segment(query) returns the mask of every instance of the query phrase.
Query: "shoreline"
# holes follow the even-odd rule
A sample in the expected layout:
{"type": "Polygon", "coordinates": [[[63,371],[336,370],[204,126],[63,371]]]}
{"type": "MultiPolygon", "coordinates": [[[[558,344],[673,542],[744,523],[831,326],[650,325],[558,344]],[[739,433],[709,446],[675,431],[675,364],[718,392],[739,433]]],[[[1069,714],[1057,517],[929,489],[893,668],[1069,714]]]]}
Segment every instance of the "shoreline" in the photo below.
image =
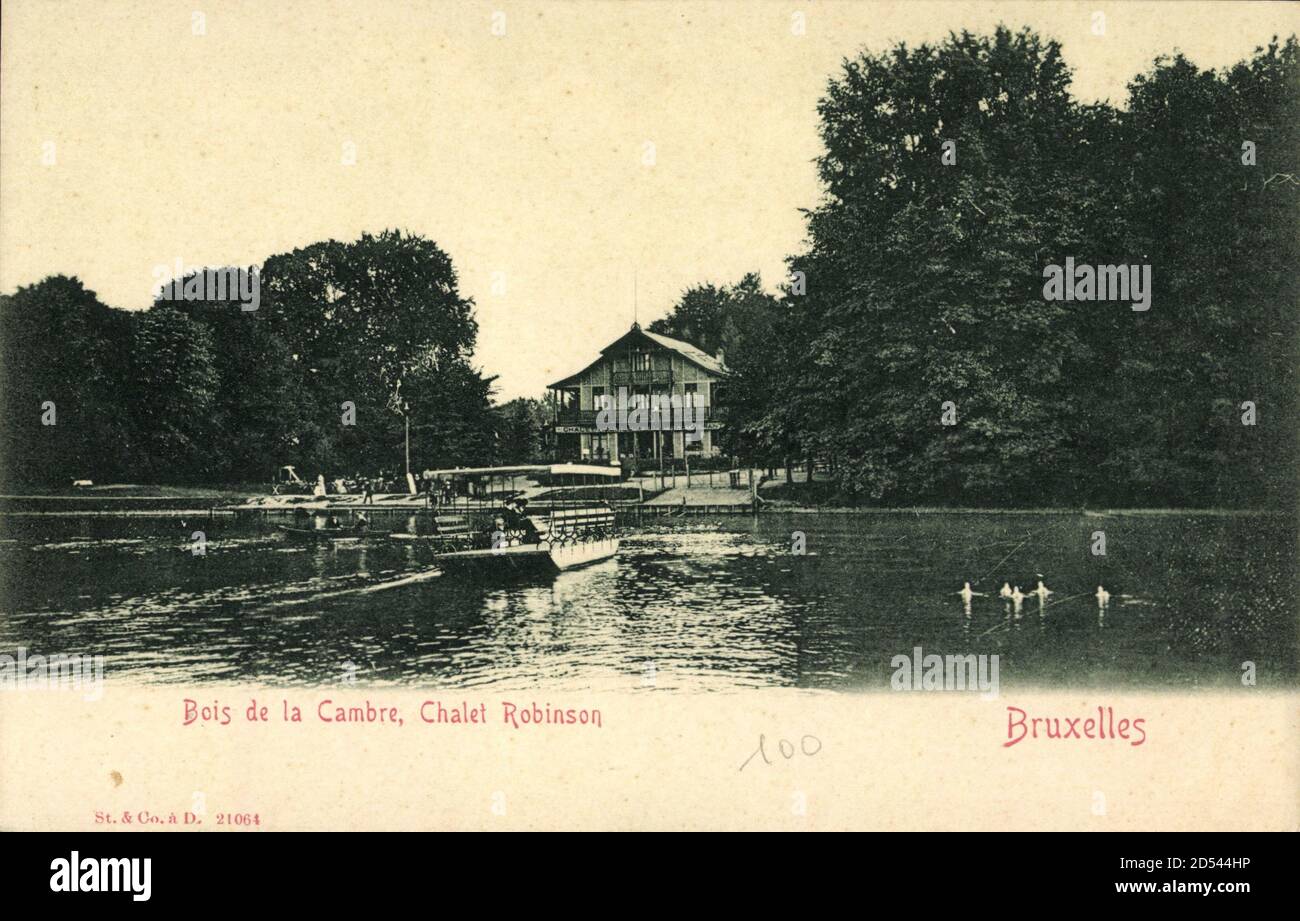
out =
{"type": "MultiPolygon", "coordinates": [[[[145,495],[120,496],[78,495],[0,495],[0,517],[43,517],[90,516],[98,517],[191,516],[248,512],[279,513],[305,507],[307,503],[279,505],[245,505],[236,501],[229,491],[213,491],[209,496],[145,495]],[[85,502],[85,508],[69,508],[68,502],[85,502]],[[212,505],[193,504],[210,498],[212,505]]],[[[1068,515],[1097,518],[1151,516],[1253,517],[1274,518],[1298,517],[1300,512],[1288,510],[1211,507],[1154,507],[1084,508],[1050,507],[1011,508],[967,506],[904,506],[878,507],[787,505],[778,501],[764,500],[758,515],[781,514],[915,516],[946,515],[1017,516],[1068,515]]],[[[367,511],[417,513],[427,511],[423,505],[396,503],[365,506],[345,502],[320,511],[353,508],[367,511]]]]}
{"type": "Polygon", "coordinates": [[[953,515],[1027,516],[1034,515],[1075,515],[1083,517],[1155,516],[1164,515],[1193,515],[1231,517],[1294,517],[1298,513],[1267,509],[1241,509],[1209,507],[1082,508],[1042,507],[1038,508],[958,507],[929,506],[880,508],[874,507],[816,506],[785,506],[766,501],[761,513],[769,514],[797,513],[801,514],[926,515],[944,514],[953,515]]]}

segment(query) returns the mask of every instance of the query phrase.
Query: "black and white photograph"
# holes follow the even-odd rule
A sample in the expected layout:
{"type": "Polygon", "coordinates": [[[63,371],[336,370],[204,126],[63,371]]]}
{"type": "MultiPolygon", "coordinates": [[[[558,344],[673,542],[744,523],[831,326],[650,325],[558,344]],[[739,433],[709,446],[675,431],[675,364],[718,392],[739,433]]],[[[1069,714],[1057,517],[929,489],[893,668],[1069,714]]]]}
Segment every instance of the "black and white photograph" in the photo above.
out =
{"type": "MultiPolygon", "coordinates": [[[[29,831],[754,830],[1293,831],[1300,827],[1300,613],[1296,609],[1300,302],[1300,15],[1286,2],[414,2],[9,2],[3,9],[0,68],[0,739],[45,733],[51,753],[0,761],[0,829],[29,831]],[[355,777],[329,773],[345,750],[355,777]],[[393,785],[354,796],[375,775],[393,785]]],[[[49,887],[79,885],[75,857],[49,887]]],[[[1231,871],[1184,877],[1233,886],[1231,871]]]]}

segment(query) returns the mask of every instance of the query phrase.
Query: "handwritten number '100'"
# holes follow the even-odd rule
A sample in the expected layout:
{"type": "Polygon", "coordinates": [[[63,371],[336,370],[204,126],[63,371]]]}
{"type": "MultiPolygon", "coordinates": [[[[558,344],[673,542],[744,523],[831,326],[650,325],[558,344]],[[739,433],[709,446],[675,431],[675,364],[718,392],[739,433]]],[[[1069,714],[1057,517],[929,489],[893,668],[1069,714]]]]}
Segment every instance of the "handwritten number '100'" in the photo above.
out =
{"type": "MultiPolygon", "coordinates": [[[[805,756],[813,756],[820,752],[822,745],[821,741],[815,736],[806,734],[801,738],[799,748],[805,756]]],[[[755,756],[762,756],[765,763],[769,765],[773,763],[766,753],[766,735],[760,735],[758,747],[741,766],[739,770],[742,771],[752,761],[755,756]]],[[[797,751],[794,744],[784,738],[778,741],[778,749],[783,757],[787,760],[792,759],[797,751]]]]}

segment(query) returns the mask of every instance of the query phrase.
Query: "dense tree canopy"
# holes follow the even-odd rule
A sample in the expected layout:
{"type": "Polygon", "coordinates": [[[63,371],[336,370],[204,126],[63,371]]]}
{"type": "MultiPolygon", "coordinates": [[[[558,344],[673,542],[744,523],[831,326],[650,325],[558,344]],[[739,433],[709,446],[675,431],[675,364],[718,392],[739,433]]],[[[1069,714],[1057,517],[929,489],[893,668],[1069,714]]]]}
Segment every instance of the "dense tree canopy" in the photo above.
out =
{"type": "Polygon", "coordinates": [[[738,371],[727,392],[731,403],[765,407],[758,417],[747,411],[733,447],[755,458],[780,454],[831,460],[844,498],[856,501],[1039,504],[1097,502],[1204,504],[1276,501],[1289,495],[1296,467],[1297,218],[1300,214],[1300,62],[1294,37],[1225,72],[1201,71],[1183,57],[1160,60],[1132,82],[1127,108],[1077,102],[1057,43],[1000,28],[992,36],[954,35],[936,46],[903,47],[846,61],[820,104],[824,201],[808,215],[808,248],[790,260],[792,278],[771,330],[739,340],[726,359],[738,371]],[[1153,279],[1150,310],[1134,311],[1128,302],[1049,300],[1044,295],[1044,268],[1068,258],[1088,265],[1150,265],[1153,279]]]}
{"type": "Polygon", "coordinates": [[[405,415],[410,417],[413,467],[489,462],[493,456],[497,420],[490,411],[491,382],[470,364],[477,332],[472,303],[459,295],[452,261],[436,244],[419,237],[387,232],[348,243],[329,241],[269,258],[261,269],[258,310],[242,310],[238,300],[175,299],[165,290],[147,311],[120,311],[105,306],[76,279],[55,276],[0,299],[0,396],[5,414],[3,477],[7,483],[66,484],[72,477],[153,482],[267,481],[280,464],[294,464],[304,476],[402,471],[405,415]],[[47,401],[55,405],[54,425],[41,409],[47,401]]]}
{"type": "Polygon", "coordinates": [[[551,449],[547,439],[547,430],[553,416],[552,410],[541,399],[517,398],[495,408],[496,457],[502,464],[532,464],[551,461],[551,449]]]}
{"type": "Polygon", "coordinates": [[[76,279],[57,275],[0,298],[0,409],[5,423],[0,427],[0,476],[7,482],[55,481],[87,476],[86,471],[109,468],[117,475],[125,474],[132,457],[132,439],[135,417],[122,393],[132,376],[124,358],[129,355],[134,335],[130,315],[105,306],[76,279]]]}
{"type": "Polygon", "coordinates": [[[491,429],[487,419],[489,386],[469,365],[477,333],[471,302],[458,295],[456,272],[448,257],[434,242],[390,232],[346,244],[328,241],[267,259],[263,271],[261,316],[286,347],[305,392],[308,413],[299,439],[303,458],[311,469],[340,464],[349,472],[366,470],[381,458],[388,469],[400,468],[404,435],[403,407],[410,407],[413,463],[424,465],[455,458],[459,463],[487,459],[491,429]],[[355,406],[356,425],[340,425],[344,402],[355,406]]]}
{"type": "Polygon", "coordinates": [[[731,296],[729,290],[706,283],[688,288],[681,296],[668,316],[654,321],[647,327],[649,332],[665,335],[692,343],[710,354],[716,354],[723,344],[726,309],[731,296]]]}

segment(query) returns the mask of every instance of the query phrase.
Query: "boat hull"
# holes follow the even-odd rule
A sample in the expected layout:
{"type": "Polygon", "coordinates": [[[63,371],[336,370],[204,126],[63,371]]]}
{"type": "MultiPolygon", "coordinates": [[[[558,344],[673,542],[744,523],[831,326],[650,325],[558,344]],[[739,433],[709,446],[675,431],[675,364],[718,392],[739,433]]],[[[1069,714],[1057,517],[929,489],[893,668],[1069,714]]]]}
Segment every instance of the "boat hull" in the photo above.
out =
{"type": "Polygon", "coordinates": [[[553,544],[549,551],[550,560],[557,571],[563,571],[593,564],[614,557],[619,547],[619,538],[610,537],[566,543],[553,544]]]}
{"type": "Polygon", "coordinates": [[[491,549],[479,549],[436,554],[435,560],[448,568],[511,571],[541,571],[558,572],[593,564],[614,557],[620,544],[618,538],[600,538],[589,540],[520,545],[491,549]]]}

